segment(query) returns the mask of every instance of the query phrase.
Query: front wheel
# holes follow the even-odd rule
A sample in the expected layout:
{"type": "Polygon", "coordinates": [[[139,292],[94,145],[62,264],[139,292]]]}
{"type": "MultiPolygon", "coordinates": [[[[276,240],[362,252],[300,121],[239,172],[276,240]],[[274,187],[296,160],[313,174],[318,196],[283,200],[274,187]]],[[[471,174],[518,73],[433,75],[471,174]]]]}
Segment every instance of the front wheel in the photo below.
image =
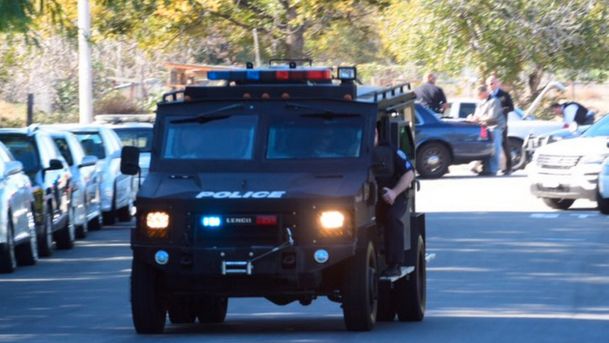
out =
{"type": "Polygon", "coordinates": [[[39,256],[48,257],[52,255],[53,251],[52,222],[52,217],[51,210],[44,215],[43,231],[41,235],[37,238],[39,256]]]}
{"type": "Polygon", "coordinates": [[[12,225],[11,220],[9,214],[8,220],[8,224],[6,228],[6,242],[0,246],[0,273],[12,273],[17,267],[17,261],[15,253],[15,246],[12,225]]]}
{"type": "MultiPolygon", "coordinates": [[[[28,242],[17,247],[16,248],[16,254],[17,260],[19,265],[27,266],[36,264],[38,260],[38,248],[36,231],[35,227],[30,227],[30,236],[28,242]]],[[[31,214],[28,215],[32,221],[31,214]]]]}
{"type": "Polygon", "coordinates": [[[599,194],[601,193],[597,193],[597,203],[599,210],[602,214],[609,215],[609,198],[604,198],[599,194]]]}
{"type": "Polygon", "coordinates": [[[131,211],[132,205],[130,204],[128,205],[118,209],[116,213],[118,218],[119,223],[120,222],[128,222],[132,220],[131,211]]]}
{"type": "Polygon", "coordinates": [[[355,256],[351,259],[345,271],[342,290],[343,308],[344,319],[347,329],[351,331],[369,331],[375,326],[377,313],[378,297],[378,269],[375,249],[372,242],[369,241],[365,249],[357,252],[355,256]]]}
{"type": "Polygon", "coordinates": [[[509,142],[509,146],[510,156],[512,163],[512,171],[518,170],[524,168],[527,162],[525,151],[523,147],[523,143],[521,140],[513,138],[508,138],[509,142]]]}
{"type": "Polygon", "coordinates": [[[132,263],[131,286],[131,297],[132,319],[136,332],[140,334],[150,334],[163,333],[166,320],[166,311],[161,297],[160,282],[157,271],[150,266],[134,259],[132,263]]]}
{"type": "Polygon", "coordinates": [[[424,178],[437,178],[441,177],[448,172],[448,168],[450,164],[450,153],[447,147],[439,143],[430,143],[425,145],[417,152],[416,161],[416,169],[420,176],[424,178]]]}
{"type": "Polygon", "coordinates": [[[548,206],[554,209],[566,210],[573,204],[575,200],[573,199],[568,199],[548,198],[542,198],[543,202],[548,206]]]}
{"type": "Polygon", "coordinates": [[[74,223],[73,210],[70,210],[68,216],[68,222],[65,227],[56,233],[56,243],[58,249],[71,249],[74,247],[74,243],[76,236],[75,227],[74,223]]]}

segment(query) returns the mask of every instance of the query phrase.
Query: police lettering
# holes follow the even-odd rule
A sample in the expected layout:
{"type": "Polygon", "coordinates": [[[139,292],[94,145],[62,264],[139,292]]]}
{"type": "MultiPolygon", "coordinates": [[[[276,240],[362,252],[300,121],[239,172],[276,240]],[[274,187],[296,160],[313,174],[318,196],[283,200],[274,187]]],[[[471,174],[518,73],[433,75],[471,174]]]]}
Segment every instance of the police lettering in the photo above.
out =
{"type": "Polygon", "coordinates": [[[233,199],[245,199],[252,198],[256,199],[269,198],[282,198],[286,191],[249,191],[244,193],[236,191],[225,191],[215,192],[207,191],[203,191],[196,195],[197,200],[203,198],[226,199],[226,198],[233,199]]]}

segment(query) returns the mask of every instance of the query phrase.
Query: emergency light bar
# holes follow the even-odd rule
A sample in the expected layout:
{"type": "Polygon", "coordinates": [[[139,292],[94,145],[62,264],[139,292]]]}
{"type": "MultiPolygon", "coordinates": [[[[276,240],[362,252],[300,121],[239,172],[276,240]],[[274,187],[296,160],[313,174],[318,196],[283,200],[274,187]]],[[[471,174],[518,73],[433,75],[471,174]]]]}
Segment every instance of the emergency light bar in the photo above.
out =
{"type": "Polygon", "coordinates": [[[276,82],[297,81],[332,81],[332,71],[328,68],[324,68],[322,69],[288,70],[250,70],[222,71],[208,71],[207,76],[208,80],[244,81],[276,82]]]}

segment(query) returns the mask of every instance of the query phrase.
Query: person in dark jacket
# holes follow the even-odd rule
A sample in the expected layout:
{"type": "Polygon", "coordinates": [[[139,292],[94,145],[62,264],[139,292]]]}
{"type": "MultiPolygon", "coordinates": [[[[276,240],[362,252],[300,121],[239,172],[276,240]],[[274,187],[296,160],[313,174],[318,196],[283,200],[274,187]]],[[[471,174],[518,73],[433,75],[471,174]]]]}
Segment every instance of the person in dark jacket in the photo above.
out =
{"type": "MultiPolygon", "coordinates": [[[[406,192],[410,187],[415,177],[414,172],[414,168],[407,156],[402,150],[395,149],[393,175],[386,178],[377,178],[378,187],[381,192],[377,206],[377,219],[382,225],[384,229],[386,262],[388,267],[383,273],[384,276],[401,276],[401,266],[404,262],[404,226],[402,218],[407,209],[407,201],[406,192]]],[[[388,145],[383,142],[379,142],[378,129],[375,135],[375,145],[388,145]]]]}
{"type": "Polygon", "coordinates": [[[502,149],[505,157],[505,169],[502,171],[504,175],[510,175],[512,171],[511,151],[508,138],[508,114],[514,110],[514,105],[510,94],[501,88],[500,81],[494,74],[487,79],[487,84],[489,88],[491,96],[499,100],[501,105],[506,124],[505,128],[503,131],[502,149]]]}
{"type": "Polygon", "coordinates": [[[430,72],[426,74],[423,84],[415,89],[415,93],[418,100],[420,100],[423,105],[431,109],[436,113],[442,114],[446,109],[448,105],[446,97],[442,89],[435,85],[436,77],[434,73],[430,72]]]}

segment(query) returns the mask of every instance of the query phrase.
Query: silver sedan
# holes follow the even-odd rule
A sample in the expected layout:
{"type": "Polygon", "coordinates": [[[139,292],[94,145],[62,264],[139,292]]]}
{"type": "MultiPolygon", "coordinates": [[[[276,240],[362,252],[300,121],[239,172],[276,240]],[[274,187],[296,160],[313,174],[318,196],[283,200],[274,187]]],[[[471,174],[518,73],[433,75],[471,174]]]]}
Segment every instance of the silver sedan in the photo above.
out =
{"type": "Polygon", "coordinates": [[[32,211],[33,201],[30,180],[23,172],[23,167],[21,162],[15,160],[2,143],[0,143],[0,273],[6,273],[13,272],[18,264],[25,265],[32,265],[37,262],[38,258],[36,229],[34,223],[32,211]]]}

